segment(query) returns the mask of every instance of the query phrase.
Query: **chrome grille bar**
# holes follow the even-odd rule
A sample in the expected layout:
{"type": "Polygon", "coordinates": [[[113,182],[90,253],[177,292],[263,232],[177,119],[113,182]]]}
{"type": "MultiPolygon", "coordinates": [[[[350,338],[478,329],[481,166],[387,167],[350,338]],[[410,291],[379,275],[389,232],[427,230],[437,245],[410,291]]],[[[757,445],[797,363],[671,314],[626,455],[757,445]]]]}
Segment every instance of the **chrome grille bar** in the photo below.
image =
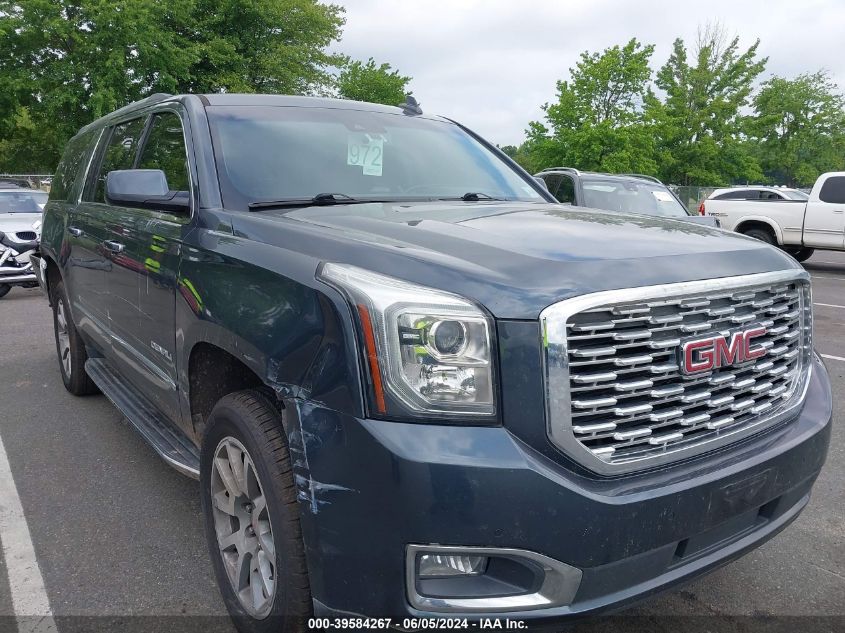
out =
{"type": "Polygon", "coordinates": [[[595,293],[556,303],[542,312],[548,429],[552,442],[590,469],[607,474],[627,472],[678,459],[723,445],[764,429],[791,415],[803,400],[810,368],[812,319],[809,277],[802,269],[711,280],[595,293]],[[761,358],[696,374],[682,375],[678,363],[678,349],[685,340],[707,339],[709,335],[729,338],[732,332],[762,326],[768,331],[754,340],[755,349],[766,350],[761,358]]]}

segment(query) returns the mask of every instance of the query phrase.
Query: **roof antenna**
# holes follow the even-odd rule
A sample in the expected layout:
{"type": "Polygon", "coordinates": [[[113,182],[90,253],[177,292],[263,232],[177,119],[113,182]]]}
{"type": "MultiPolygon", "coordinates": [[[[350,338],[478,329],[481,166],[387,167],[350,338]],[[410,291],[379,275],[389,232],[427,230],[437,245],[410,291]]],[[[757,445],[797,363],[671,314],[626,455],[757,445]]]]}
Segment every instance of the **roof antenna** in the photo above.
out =
{"type": "Polygon", "coordinates": [[[423,112],[420,106],[415,97],[413,97],[410,93],[405,95],[405,102],[399,105],[402,109],[404,114],[412,116],[417,115],[422,115],[423,112]]]}

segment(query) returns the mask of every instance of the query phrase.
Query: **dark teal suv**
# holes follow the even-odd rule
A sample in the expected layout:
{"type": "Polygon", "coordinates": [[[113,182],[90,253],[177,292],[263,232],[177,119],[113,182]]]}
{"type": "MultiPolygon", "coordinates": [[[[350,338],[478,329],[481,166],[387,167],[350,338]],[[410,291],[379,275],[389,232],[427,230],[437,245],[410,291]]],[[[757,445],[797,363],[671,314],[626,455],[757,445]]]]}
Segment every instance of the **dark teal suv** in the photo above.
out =
{"type": "Polygon", "coordinates": [[[828,375],[813,349],[809,275],[789,257],[761,242],[681,220],[562,207],[535,179],[470,130],[409,105],[401,108],[306,97],[218,94],[151,97],[94,121],[70,141],[51,187],[35,269],[53,308],[59,369],[69,393],[105,393],[168,464],[198,479],[208,544],[224,602],[242,631],[294,630],[307,627],[396,627],[461,626],[480,618],[554,619],[619,607],[718,567],[771,538],[802,512],[826,455],[832,422],[828,375]]]}

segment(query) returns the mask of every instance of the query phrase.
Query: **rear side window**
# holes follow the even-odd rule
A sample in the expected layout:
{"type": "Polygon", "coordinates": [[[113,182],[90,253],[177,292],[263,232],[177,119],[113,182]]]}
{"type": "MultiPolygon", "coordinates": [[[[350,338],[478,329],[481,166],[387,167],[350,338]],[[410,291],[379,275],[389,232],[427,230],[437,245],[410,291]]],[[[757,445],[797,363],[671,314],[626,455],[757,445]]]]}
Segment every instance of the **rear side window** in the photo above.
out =
{"type": "Polygon", "coordinates": [[[72,190],[75,189],[73,185],[82,174],[87,164],[88,159],[92,150],[91,145],[100,130],[90,130],[74,137],[68,143],[53,178],[50,189],[50,199],[64,201],[74,197],[72,190]]]}
{"type": "Polygon", "coordinates": [[[105,177],[110,171],[124,169],[132,169],[145,123],[145,118],[138,118],[122,123],[114,127],[102,157],[100,169],[96,180],[93,184],[93,196],[86,192],[86,200],[105,203],[105,177]]]}
{"type": "Polygon", "coordinates": [[[561,203],[575,204],[574,187],[574,182],[572,178],[566,175],[560,174],[552,174],[542,176],[547,185],[550,193],[561,203]]]}
{"type": "Polygon", "coordinates": [[[560,186],[562,176],[558,174],[551,174],[549,175],[542,175],[541,177],[544,181],[549,192],[554,196],[560,186]]]}
{"type": "Polygon", "coordinates": [[[838,204],[845,204],[845,177],[841,176],[831,176],[823,184],[819,194],[819,199],[823,202],[838,204]]]}
{"type": "Polygon", "coordinates": [[[172,191],[189,192],[189,181],[187,163],[187,157],[182,128],[181,121],[178,115],[172,112],[164,112],[155,115],[137,167],[145,169],[160,169],[165,173],[169,189],[172,191]]]}
{"type": "Polygon", "coordinates": [[[713,197],[713,200],[730,200],[745,199],[748,194],[744,191],[732,191],[723,193],[713,197]]]}
{"type": "Polygon", "coordinates": [[[560,185],[554,195],[559,202],[564,203],[575,204],[574,180],[568,176],[563,176],[560,185]]]}
{"type": "Polygon", "coordinates": [[[735,191],[726,192],[712,198],[715,200],[757,200],[761,199],[761,194],[765,192],[758,190],[737,190],[735,191]]]}

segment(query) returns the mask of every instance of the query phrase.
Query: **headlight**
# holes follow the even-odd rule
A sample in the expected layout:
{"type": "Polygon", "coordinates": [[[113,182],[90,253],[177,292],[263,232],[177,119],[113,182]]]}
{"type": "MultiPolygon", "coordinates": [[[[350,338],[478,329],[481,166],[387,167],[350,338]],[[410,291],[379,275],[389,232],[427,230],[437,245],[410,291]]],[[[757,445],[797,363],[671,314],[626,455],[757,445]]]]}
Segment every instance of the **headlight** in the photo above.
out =
{"type": "Polygon", "coordinates": [[[342,291],[346,295],[358,317],[372,392],[373,410],[380,415],[404,414],[438,417],[494,416],[495,412],[492,367],[491,339],[493,326],[490,318],[475,304],[456,295],[406,282],[349,265],[325,263],[319,273],[319,278],[342,291]]]}

